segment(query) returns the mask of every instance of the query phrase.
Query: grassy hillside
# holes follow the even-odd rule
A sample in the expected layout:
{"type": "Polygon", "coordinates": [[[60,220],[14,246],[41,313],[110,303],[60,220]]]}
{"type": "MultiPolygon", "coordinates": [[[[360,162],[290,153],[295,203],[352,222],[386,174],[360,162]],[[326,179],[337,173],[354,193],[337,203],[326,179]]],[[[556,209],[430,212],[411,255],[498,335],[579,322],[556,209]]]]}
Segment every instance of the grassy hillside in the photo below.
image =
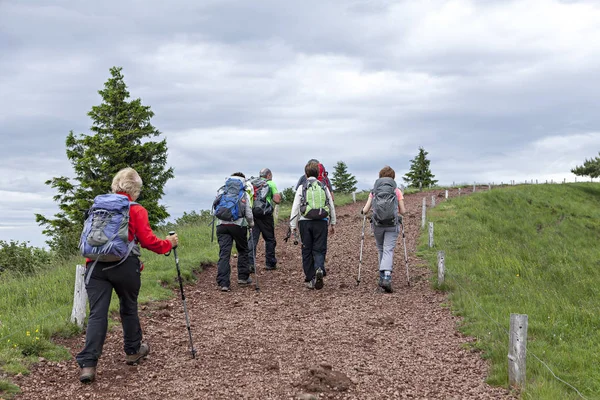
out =
{"type": "MultiPolygon", "coordinates": [[[[42,357],[52,361],[71,357],[67,350],[52,343],[51,338],[57,335],[69,336],[79,332],[78,327],[69,323],[73,299],[75,275],[75,265],[84,261],[81,257],[75,257],[65,262],[58,262],[53,266],[36,275],[3,274],[0,286],[0,378],[3,372],[12,375],[19,373],[28,374],[28,365],[42,357]]],[[[201,270],[202,263],[215,263],[218,259],[218,246],[216,236],[211,244],[211,226],[204,220],[199,219],[193,223],[183,224],[174,227],[180,238],[178,253],[183,278],[187,281],[195,280],[193,272],[201,270]]],[[[173,256],[167,257],[143,250],[142,260],[145,266],[142,276],[141,303],[170,298],[177,283],[177,273],[173,256]]],[[[8,381],[0,379],[0,394],[13,392],[19,390],[8,381]]],[[[289,219],[291,205],[281,205],[279,212],[279,220],[289,219]]],[[[337,194],[335,205],[343,205],[352,201],[351,195],[337,194]]],[[[118,298],[114,293],[111,305],[111,312],[118,312],[118,298]]],[[[158,237],[164,237],[166,232],[156,231],[158,237]]],[[[366,193],[357,196],[363,202],[366,198],[366,193]]]]}
{"type": "Polygon", "coordinates": [[[450,291],[451,307],[455,313],[464,317],[463,332],[478,339],[477,345],[491,361],[492,368],[489,383],[506,386],[509,318],[511,313],[528,314],[528,327],[527,387],[523,394],[524,399],[571,399],[580,398],[576,391],[555,378],[535,357],[545,362],[556,375],[578,389],[587,399],[600,398],[600,232],[600,185],[591,183],[558,185],[540,185],[509,187],[449,200],[428,212],[428,220],[434,222],[435,249],[428,248],[426,231],[421,238],[420,253],[436,271],[438,249],[446,252],[446,289],[450,291]]]}

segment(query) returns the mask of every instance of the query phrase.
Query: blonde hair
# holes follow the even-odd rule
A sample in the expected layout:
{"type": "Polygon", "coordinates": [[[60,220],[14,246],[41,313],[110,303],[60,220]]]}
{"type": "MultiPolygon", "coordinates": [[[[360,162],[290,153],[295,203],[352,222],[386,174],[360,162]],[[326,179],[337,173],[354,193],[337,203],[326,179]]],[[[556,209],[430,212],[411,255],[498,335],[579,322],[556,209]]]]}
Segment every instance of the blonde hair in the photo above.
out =
{"type": "Polygon", "coordinates": [[[142,184],[142,180],[137,171],[132,168],[128,167],[119,171],[114,177],[111,186],[113,193],[122,192],[129,194],[132,198],[136,199],[139,195],[141,191],[142,184]]]}

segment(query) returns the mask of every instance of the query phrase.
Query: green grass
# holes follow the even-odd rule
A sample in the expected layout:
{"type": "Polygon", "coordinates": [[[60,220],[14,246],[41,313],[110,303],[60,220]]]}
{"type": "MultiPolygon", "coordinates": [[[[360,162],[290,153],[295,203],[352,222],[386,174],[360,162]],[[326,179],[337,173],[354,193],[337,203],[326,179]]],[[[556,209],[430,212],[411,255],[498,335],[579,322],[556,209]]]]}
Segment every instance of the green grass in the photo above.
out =
{"type": "Polygon", "coordinates": [[[1,399],[8,398],[6,399],[12,398],[14,394],[15,395],[20,393],[20,391],[19,387],[6,380],[0,380],[0,399],[1,399]]]}
{"type": "MultiPolygon", "coordinates": [[[[55,336],[67,337],[79,333],[78,327],[69,322],[72,306],[75,276],[75,265],[84,261],[81,257],[76,257],[50,267],[35,276],[4,273],[0,285],[0,357],[0,369],[11,375],[20,373],[27,374],[29,365],[42,357],[51,360],[62,360],[67,359],[71,356],[66,349],[53,343],[51,338],[55,336]]],[[[179,225],[176,229],[181,241],[178,248],[179,263],[183,279],[187,282],[195,280],[194,271],[201,271],[203,263],[215,263],[218,259],[218,246],[215,233],[214,242],[211,243],[211,226],[205,223],[197,224],[179,225]]],[[[142,276],[142,287],[139,298],[140,303],[170,299],[177,284],[177,272],[173,256],[167,257],[143,250],[142,259],[145,267],[142,276]]],[[[291,204],[279,206],[279,222],[290,217],[291,204]]],[[[337,206],[351,203],[352,196],[339,194],[335,196],[337,206]]],[[[8,396],[11,390],[5,382],[0,381],[0,396],[8,396]]],[[[113,293],[110,311],[118,314],[118,297],[113,293]]],[[[359,194],[356,200],[365,201],[367,194],[359,194]]],[[[156,232],[159,237],[164,237],[167,233],[160,230],[156,232]]]]}
{"type": "Polygon", "coordinates": [[[419,252],[436,271],[437,250],[445,250],[447,275],[444,290],[448,289],[452,310],[463,318],[462,331],[478,339],[476,345],[491,362],[491,372],[488,382],[494,385],[507,386],[507,363],[509,318],[511,313],[528,314],[528,331],[527,386],[521,397],[525,399],[580,399],[575,391],[557,380],[533,355],[544,361],[557,376],[574,386],[588,399],[600,398],[600,207],[600,185],[591,183],[513,186],[449,200],[429,211],[427,219],[435,224],[435,249],[429,249],[426,230],[421,234],[419,252]]]}

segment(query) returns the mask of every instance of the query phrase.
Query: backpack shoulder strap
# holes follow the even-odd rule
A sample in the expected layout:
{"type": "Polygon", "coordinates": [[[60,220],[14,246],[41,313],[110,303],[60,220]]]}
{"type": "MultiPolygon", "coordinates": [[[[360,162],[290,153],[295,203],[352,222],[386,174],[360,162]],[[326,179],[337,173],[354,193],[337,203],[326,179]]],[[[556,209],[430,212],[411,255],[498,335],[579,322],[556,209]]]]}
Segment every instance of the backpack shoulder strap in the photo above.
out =
{"type": "Polygon", "coordinates": [[[302,183],[301,188],[302,186],[301,197],[301,202],[305,201],[307,189],[309,184],[308,179],[305,179],[302,183]]]}

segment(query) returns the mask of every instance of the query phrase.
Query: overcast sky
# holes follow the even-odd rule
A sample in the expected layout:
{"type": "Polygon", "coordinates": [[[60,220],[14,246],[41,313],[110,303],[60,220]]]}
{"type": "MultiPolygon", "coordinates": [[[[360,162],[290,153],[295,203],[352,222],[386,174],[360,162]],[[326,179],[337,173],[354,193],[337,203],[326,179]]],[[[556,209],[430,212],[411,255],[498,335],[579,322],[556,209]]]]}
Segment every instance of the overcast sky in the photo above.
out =
{"type": "Polygon", "coordinates": [[[52,177],[73,175],[64,151],[67,132],[88,133],[91,122],[86,113],[101,101],[97,91],[102,88],[112,66],[121,66],[132,98],[139,98],[156,113],[152,123],[168,139],[169,165],[175,168],[175,178],[168,183],[163,201],[174,219],[186,211],[208,209],[217,188],[229,173],[239,170],[255,176],[262,167],[272,168],[275,183],[282,189],[295,183],[308,159],[319,158],[329,170],[342,159],[359,181],[359,189],[370,188],[381,166],[390,164],[401,178],[421,145],[429,152],[432,171],[442,184],[536,179],[575,180],[569,170],[600,151],[600,1],[519,0],[441,1],[327,0],[201,0],[142,1],[0,0],[0,240],[28,241],[42,247],[45,239],[35,222],[34,212],[50,216],[57,211],[52,189],[43,184],[52,177]]]}

